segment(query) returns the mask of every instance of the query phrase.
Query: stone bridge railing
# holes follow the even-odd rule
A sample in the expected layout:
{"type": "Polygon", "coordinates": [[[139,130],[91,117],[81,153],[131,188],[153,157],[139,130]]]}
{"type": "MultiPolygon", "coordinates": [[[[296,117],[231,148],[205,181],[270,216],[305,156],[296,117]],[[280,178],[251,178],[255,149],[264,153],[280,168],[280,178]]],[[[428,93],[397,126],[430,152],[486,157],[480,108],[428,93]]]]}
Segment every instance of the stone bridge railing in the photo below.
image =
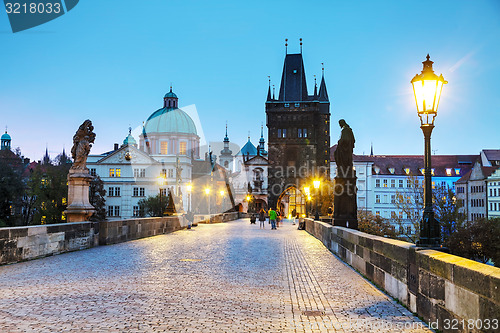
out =
{"type": "MultiPolygon", "coordinates": [[[[91,222],[80,222],[8,228],[0,228],[0,265],[34,259],[57,254],[90,248],[96,246],[113,244],[141,238],[173,232],[187,227],[187,220],[183,217],[174,216],[170,217],[141,218],[111,221],[91,222]]],[[[239,219],[239,212],[207,215],[195,215],[195,223],[213,223],[224,222],[239,219]]]]}
{"type": "Polygon", "coordinates": [[[500,328],[500,269],[439,251],[417,249],[414,244],[372,235],[351,229],[333,226],[322,222],[306,219],[306,230],[342,259],[425,320],[431,328],[446,332],[499,332],[493,328],[500,328]]]}

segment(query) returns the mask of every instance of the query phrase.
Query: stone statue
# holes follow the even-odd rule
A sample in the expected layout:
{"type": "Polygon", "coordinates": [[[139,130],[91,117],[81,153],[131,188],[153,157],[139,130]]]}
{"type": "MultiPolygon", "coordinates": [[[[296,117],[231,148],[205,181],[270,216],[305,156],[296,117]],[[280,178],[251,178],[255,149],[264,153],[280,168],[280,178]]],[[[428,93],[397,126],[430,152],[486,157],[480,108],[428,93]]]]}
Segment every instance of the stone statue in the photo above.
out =
{"type": "Polygon", "coordinates": [[[355,141],[354,135],[352,130],[343,118],[338,122],[342,129],[340,138],[334,156],[337,167],[337,174],[334,180],[334,191],[333,214],[333,225],[356,229],[358,228],[357,213],[357,199],[356,194],[357,190],[356,183],[357,181],[356,174],[353,168],[353,152],[355,141]]]}
{"type": "Polygon", "coordinates": [[[71,168],[72,170],[76,170],[83,171],[88,170],[86,164],[87,158],[90,152],[91,147],[95,140],[95,133],[92,132],[94,128],[90,120],[85,120],[79,128],[73,138],[73,146],[71,150],[72,156],[74,162],[71,168]]]}
{"type": "Polygon", "coordinates": [[[355,141],[354,135],[352,130],[349,126],[344,119],[339,120],[339,124],[342,129],[341,132],[341,136],[338,142],[337,147],[334,153],[335,162],[337,166],[338,174],[346,176],[350,174],[353,166],[353,162],[352,158],[355,141]]]}

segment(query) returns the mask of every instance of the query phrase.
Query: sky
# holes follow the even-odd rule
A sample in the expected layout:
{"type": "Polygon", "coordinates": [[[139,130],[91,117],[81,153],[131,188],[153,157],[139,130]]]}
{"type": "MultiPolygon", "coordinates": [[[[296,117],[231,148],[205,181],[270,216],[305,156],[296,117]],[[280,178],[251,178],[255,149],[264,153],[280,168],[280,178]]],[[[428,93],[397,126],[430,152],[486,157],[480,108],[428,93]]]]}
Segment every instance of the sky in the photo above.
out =
{"type": "Polygon", "coordinates": [[[34,160],[41,159],[46,147],[53,158],[64,149],[71,150],[73,134],[85,119],[92,120],[97,135],[92,154],[110,151],[115,143],[121,143],[128,133],[128,126],[136,128],[163,104],[163,97],[171,83],[181,106],[195,105],[207,141],[222,141],[227,121],[230,141],[243,146],[249,133],[254,145],[259,141],[261,124],[265,122],[265,104],[269,76],[278,90],[285,54],[284,39],[289,38],[288,53],[299,52],[299,38],[303,38],[303,56],[309,91],[312,95],[314,75],[321,76],[321,62],[325,67],[325,78],[330,99],[332,145],[339,139],[340,129],[336,121],[343,118],[352,128],[356,137],[355,154],[369,154],[372,143],[375,154],[423,154],[423,140],[410,81],[422,68],[422,63],[429,52],[436,74],[442,74],[449,83],[444,87],[432,138],[432,151],[437,154],[478,154],[481,149],[500,149],[500,0],[367,1],[236,1],[146,0],[138,1],[86,0],[58,19],[25,31],[12,33],[6,13],[0,5],[0,131],[8,126],[13,148],[19,147],[24,155],[34,160]]]}

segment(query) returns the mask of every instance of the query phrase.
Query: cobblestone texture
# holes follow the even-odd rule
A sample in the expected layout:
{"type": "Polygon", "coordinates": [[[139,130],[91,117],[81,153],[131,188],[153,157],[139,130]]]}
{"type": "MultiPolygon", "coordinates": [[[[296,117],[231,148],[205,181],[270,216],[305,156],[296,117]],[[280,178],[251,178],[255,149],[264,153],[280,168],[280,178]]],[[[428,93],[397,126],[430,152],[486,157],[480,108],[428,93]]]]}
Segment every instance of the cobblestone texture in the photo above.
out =
{"type": "Polygon", "coordinates": [[[196,226],[196,228],[110,246],[104,246],[23,263],[0,267],[0,332],[318,332],[425,332],[430,331],[419,319],[378,290],[329,252],[318,240],[288,223],[276,230],[270,230],[269,225],[263,230],[243,219],[229,223],[196,226]]]}

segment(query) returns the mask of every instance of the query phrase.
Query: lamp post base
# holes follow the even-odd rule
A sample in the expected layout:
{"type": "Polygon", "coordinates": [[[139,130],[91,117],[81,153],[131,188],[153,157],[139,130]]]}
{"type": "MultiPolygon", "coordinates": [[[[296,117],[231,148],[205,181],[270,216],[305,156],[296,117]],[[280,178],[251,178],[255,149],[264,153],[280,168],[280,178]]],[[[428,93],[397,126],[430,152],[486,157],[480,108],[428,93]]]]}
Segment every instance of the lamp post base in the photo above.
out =
{"type": "Polygon", "coordinates": [[[420,235],[419,239],[416,244],[419,247],[429,247],[438,248],[441,246],[440,225],[438,220],[434,216],[434,211],[424,211],[422,219],[420,222],[420,235]]]}

